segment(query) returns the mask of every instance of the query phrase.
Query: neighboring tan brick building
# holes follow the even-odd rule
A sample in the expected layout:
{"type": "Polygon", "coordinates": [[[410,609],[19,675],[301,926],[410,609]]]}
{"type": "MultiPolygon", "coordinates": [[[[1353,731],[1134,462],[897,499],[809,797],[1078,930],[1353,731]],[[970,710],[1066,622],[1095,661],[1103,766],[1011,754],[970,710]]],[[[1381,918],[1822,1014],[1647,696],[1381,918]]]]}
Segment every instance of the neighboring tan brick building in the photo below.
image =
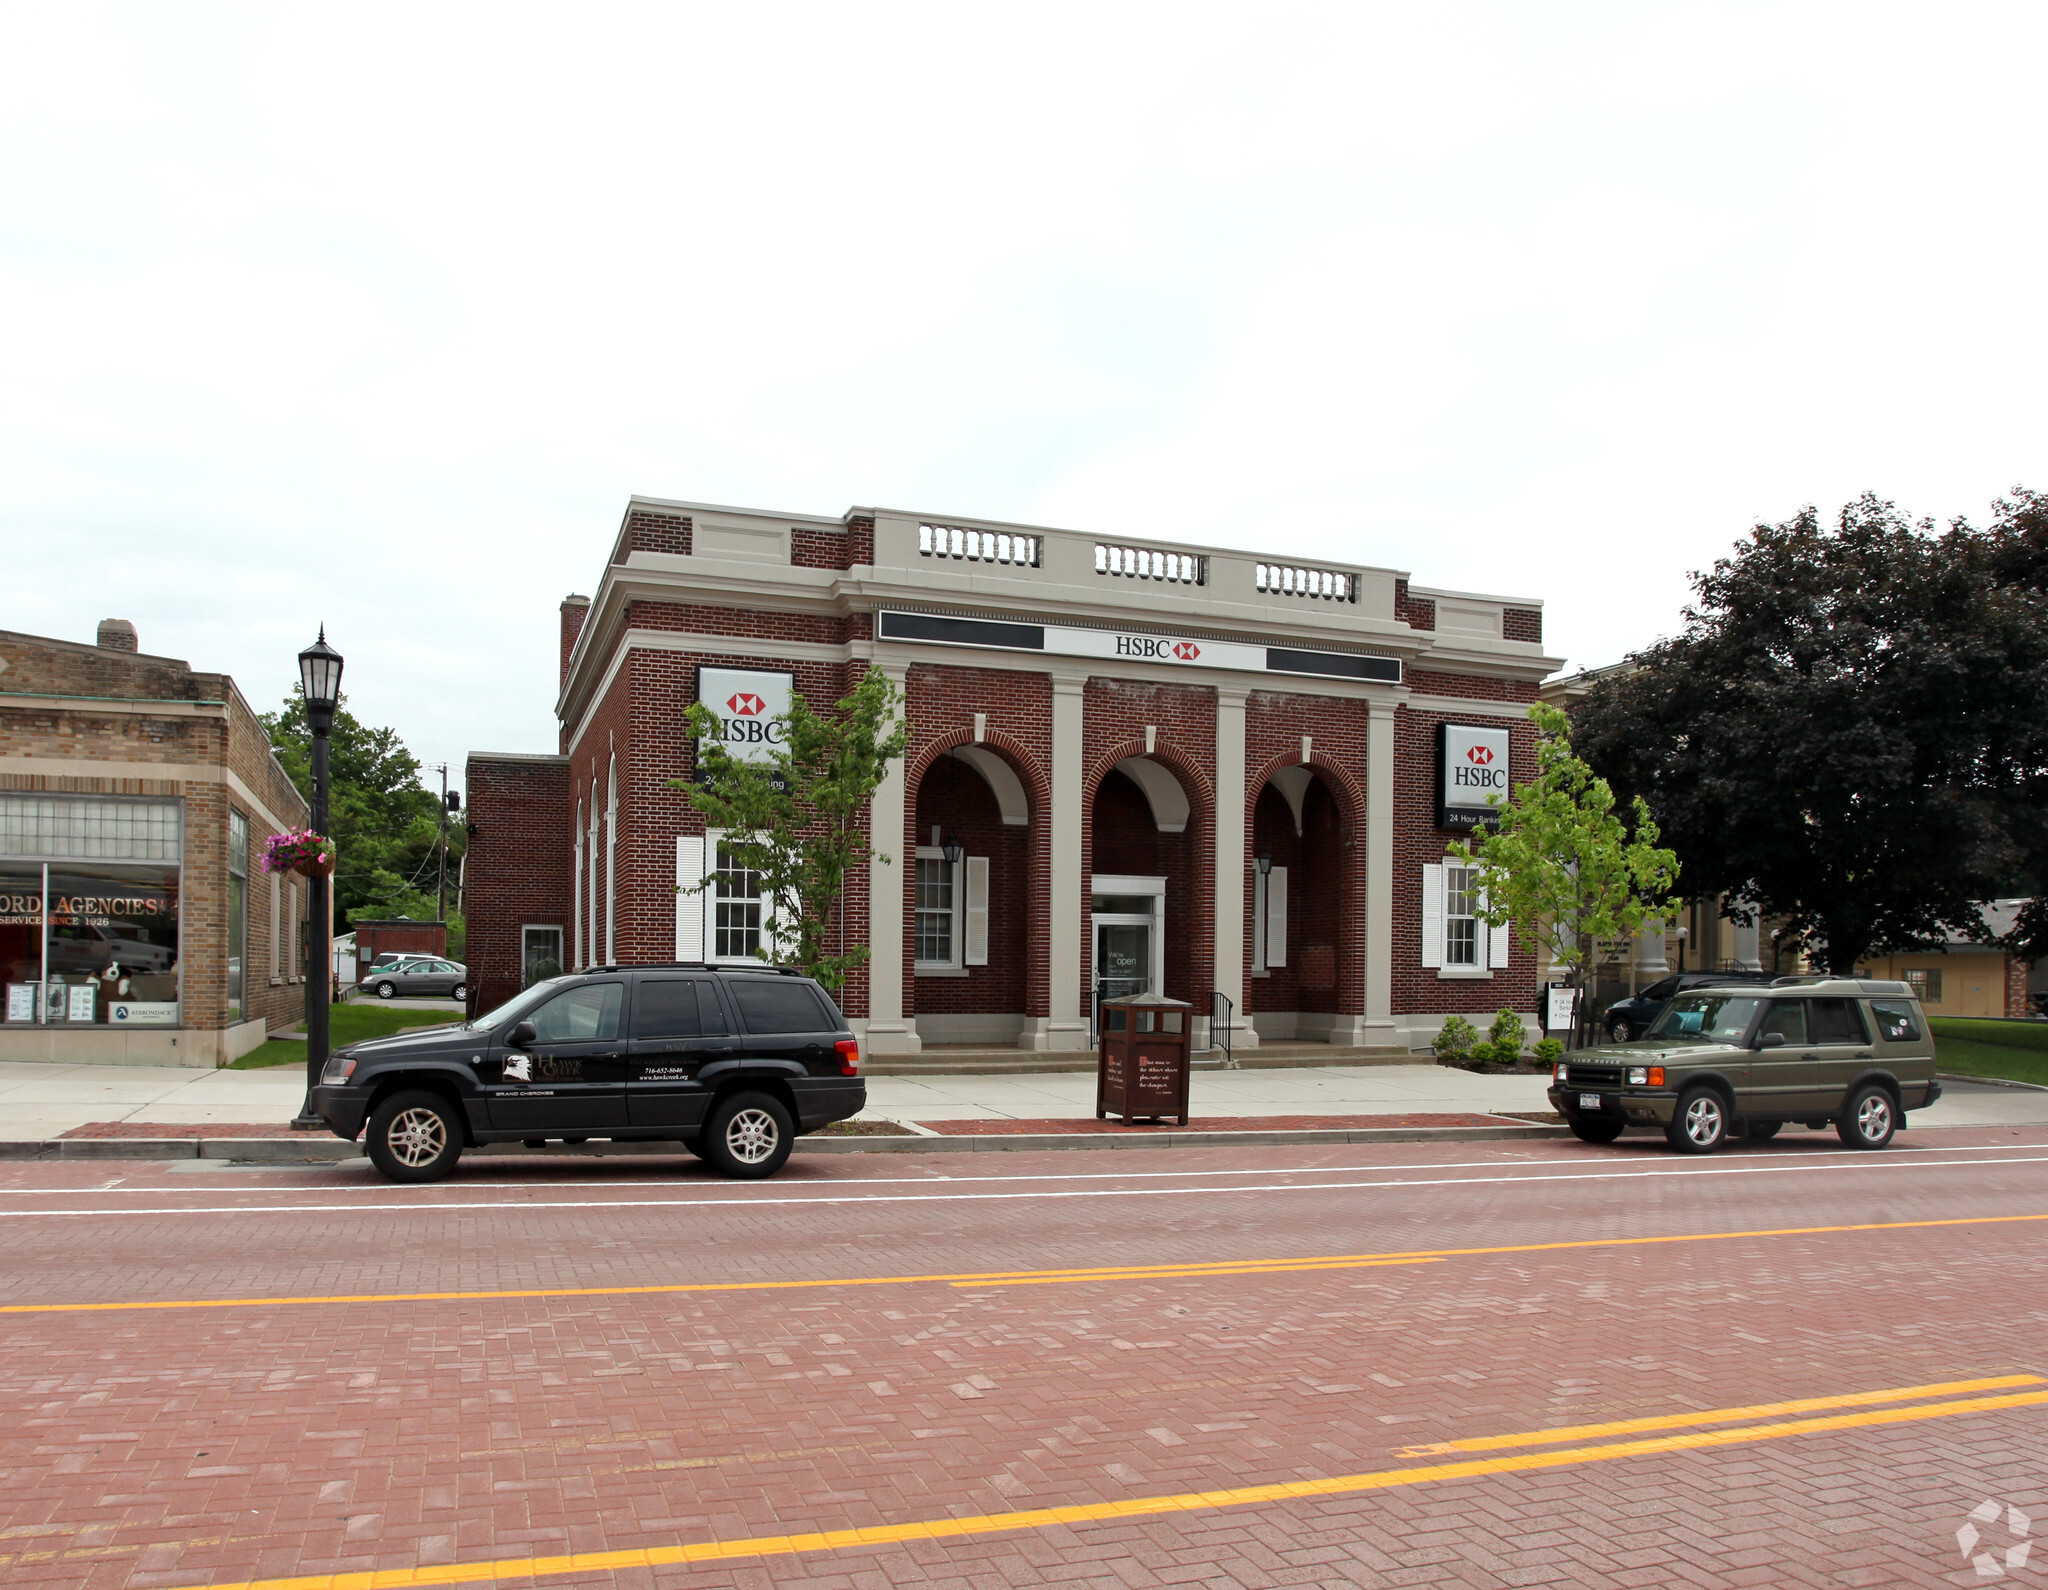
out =
{"type": "Polygon", "coordinates": [[[0,977],[5,983],[0,1059],[218,1066],[242,1055],[303,1016],[304,881],[266,876],[256,861],[265,837],[309,822],[306,805],[274,757],[264,728],[227,675],[194,672],[186,662],[141,653],[131,624],[102,622],[97,646],[0,631],[0,977]]]}
{"type": "Polygon", "coordinates": [[[554,755],[471,755],[467,908],[473,997],[487,1008],[549,965],[746,959],[773,927],[673,780],[692,771],[682,711],[699,699],[725,718],[729,744],[757,743],[791,692],[825,710],[873,666],[896,677],[908,697],[910,750],[870,807],[877,861],[850,881],[844,941],[872,946],[841,1001],[872,1053],[912,1052],[929,1043],[1085,1048],[1097,995],[1152,987],[1195,1004],[1205,1027],[1215,991],[1232,1001],[1237,1044],[1300,1038],[1405,1051],[1426,1044],[1448,1014],[1535,1010],[1534,963],[1525,946],[1476,919],[1467,876],[1443,864],[1444,847],[1534,756],[1527,710],[1545,673],[1539,602],[1413,588],[1394,571],[866,508],[821,520],[634,497],[594,595],[561,605],[559,740],[554,755]]]}

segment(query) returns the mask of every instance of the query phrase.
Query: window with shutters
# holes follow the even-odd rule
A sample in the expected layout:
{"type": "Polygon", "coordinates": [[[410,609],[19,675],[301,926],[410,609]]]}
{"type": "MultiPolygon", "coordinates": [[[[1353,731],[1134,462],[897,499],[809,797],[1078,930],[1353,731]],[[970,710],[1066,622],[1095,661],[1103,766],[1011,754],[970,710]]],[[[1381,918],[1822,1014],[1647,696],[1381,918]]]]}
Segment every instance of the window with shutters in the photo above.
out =
{"type": "Polygon", "coordinates": [[[742,867],[723,843],[718,844],[710,892],[712,904],[712,958],[719,960],[755,959],[763,944],[764,905],[760,874],[742,867]]]}
{"type": "Polygon", "coordinates": [[[950,970],[959,967],[960,926],[958,918],[961,894],[957,867],[945,859],[943,850],[933,847],[919,847],[916,860],[914,946],[915,965],[918,970],[950,970]]]}
{"type": "Polygon", "coordinates": [[[1444,885],[1444,966],[1475,968],[1480,966],[1480,925],[1475,908],[1477,902],[1474,869],[1447,865],[1443,869],[1444,885]]]}

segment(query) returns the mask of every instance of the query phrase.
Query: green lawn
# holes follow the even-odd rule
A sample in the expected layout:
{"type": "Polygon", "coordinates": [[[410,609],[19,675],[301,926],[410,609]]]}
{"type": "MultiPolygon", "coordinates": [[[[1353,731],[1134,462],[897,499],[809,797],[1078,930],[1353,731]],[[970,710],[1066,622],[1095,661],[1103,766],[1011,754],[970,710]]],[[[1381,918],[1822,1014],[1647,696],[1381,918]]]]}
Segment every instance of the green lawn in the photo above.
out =
{"type": "MultiPolygon", "coordinates": [[[[351,1002],[332,1006],[330,1012],[330,1043],[333,1048],[410,1029],[447,1024],[458,1017],[431,1012],[351,1002]]],[[[306,1044],[292,1040],[272,1039],[230,1064],[231,1069],[257,1069],[289,1064],[306,1064],[306,1044]]],[[[303,1021],[294,1030],[305,1031],[303,1021]]]]}
{"type": "Polygon", "coordinates": [[[1930,1017],[1930,1025],[1937,1042],[1938,1069],[1945,1072],[2007,1079],[2048,1086],[2048,1022],[1930,1017]]]}

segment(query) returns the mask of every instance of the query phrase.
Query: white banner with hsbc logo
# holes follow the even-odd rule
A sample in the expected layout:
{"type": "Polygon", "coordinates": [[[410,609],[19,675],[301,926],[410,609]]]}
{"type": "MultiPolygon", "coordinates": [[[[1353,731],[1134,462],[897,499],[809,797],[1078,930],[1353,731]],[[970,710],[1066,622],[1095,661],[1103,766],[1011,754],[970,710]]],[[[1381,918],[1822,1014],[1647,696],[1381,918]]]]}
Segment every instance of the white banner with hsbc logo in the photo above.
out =
{"type": "Polygon", "coordinates": [[[1446,723],[1438,725],[1439,785],[1439,827],[1455,829],[1475,829],[1494,813],[1493,796],[1504,804],[1510,792],[1511,731],[1507,728],[1470,726],[1446,723]]]}
{"type": "Polygon", "coordinates": [[[793,676],[790,671],[699,666],[697,701],[720,720],[722,745],[736,761],[764,761],[781,739],[781,719],[790,709],[793,676]]]}

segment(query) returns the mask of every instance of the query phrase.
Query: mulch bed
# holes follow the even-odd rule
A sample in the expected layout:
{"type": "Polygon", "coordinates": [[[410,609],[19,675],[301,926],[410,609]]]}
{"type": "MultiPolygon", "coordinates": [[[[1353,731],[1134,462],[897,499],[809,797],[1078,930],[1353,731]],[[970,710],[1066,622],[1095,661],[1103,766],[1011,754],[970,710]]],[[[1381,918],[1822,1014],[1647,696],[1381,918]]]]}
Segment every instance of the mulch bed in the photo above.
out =
{"type": "Polygon", "coordinates": [[[294,1133],[288,1124],[226,1123],[155,1123],[123,1121],[90,1123],[60,1134],[62,1138],[180,1140],[208,1138],[295,1138],[312,1134],[294,1133]]]}
{"type": "Polygon", "coordinates": [[[1170,1122],[1144,1123],[1090,1119],[977,1119],[921,1122],[930,1130],[944,1136],[1002,1135],[1172,1131],[1212,1132],[1355,1129],[1386,1127],[1482,1127],[1503,1125],[1502,1115],[1470,1113],[1432,1113],[1335,1116],[1201,1117],[1183,1128],[1170,1122]]]}
{"type": "Polygon", "coordinates": [[[807,1135],[825,1137],[868,1136],[914,1136],[918,1135],[909,1128],[893,1121],[852,1119],[835,1122],[807,1135]]]}

